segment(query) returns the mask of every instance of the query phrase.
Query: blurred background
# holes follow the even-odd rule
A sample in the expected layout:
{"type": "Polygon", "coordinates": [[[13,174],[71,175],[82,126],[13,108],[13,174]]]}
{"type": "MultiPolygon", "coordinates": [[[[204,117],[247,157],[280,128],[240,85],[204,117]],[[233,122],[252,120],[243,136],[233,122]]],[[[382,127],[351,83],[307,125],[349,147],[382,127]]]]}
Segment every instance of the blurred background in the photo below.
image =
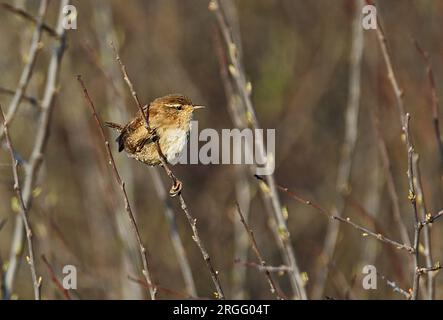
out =
{"type": "MultiPolygon", "coordinates": [[[[34,234],[37,273],[42,276],[42,298],[47,299],[66,299],[51,277],[51,271],[62,282],[62,266],[73,265],[77,267],[78,289],[70,291],[72,299],[144,299],[149,297],[143,283],[137,246],[125,212],[121,194],[109,168],[100,135],[75,76],[81,74],[102,120],[124,123],[136,113],[136,107],[121,75],[110,42],[116,45],[141,101],[146,104],[158,96],[178,92],[207,107],[196,115],[200,128],[233,128],[241,125],[231,110],[238,102],[235,85],[227,71],[226,47],[215,16],[208,8],[209,2],[200,0],[94,1],[75,0],[71,2],[77,9],[77,30],[66,30],[66,49],[62,57],[49,117],[48,138],[42,149],[42,162],[30,187],[29,218],[34,234]]],[[[402,137],[399,113],[375,30],[358,31],[353,22],[362,5],[361,1],[241,0],[222,2],[225,15],[238,46],[246,78],[252,86],[251,98],[261,128],[276,128],[275,179],[277,183],[319,203],[328,210],[402,243],[413,236],[414,214],[408,197],[407,156],[402,137]],[[354,111],[354,123],[345,121],[348,108],[354,111]],[[388,154],[381,151],[384,143],[388,154]]],[[[267,265],[280,266],[286,263],[275,237],[275,226],[260,185],[247,166],[213,165],[177,165],[172,169],[184,184],[183,193],[228,298],[251,299],[273,299],[263,272],[252,264],[257,262],[236,211],[238,201],[248,220],[267,265]]],[[[364,290],[362,266],[374,265],[380,275],[407,291],[412,287],[413,267],[410,254],[365,235],[348,225],[337,222],[279,192],[279,197],[297,262],[309,299],[404,299],[379,276],[377,290],[364,290]]],[[[436,82],[436,95],[441,97],[443,88],[443,2],[432,0],[377,1],[377,12],[384,28],[397,78],[404,91],[405,108],[411,115],[410,127],[419,162],[423,194],[418,201],[420,213],[436,214],[442,207],[442,163],[434,130],[432,91],[428,81],[425,61],[411,40],[415,38],[429,55],[436,82]]],[[[112,148],[148,251],[154,280],[159,286],[158,299],[171,299],[187,297],[214,298],[214,288],[208,271],[177,199],[165,197],[171,183],[163,171],[150,168],[119,153],[112,142],[112,148]],[[179,236],[173,232],[175,222],[179,236]]],[[[5,1],[0,9],[0,103],[6,114],[11,104],[23,71],[30,58],[30,49],[36,29],[35,23],[10,10],[12,5],[37,18],[40,4],[37,0],[5,1]]],[[[21,163],[19,174],[23,186],[28,178],[26,170],[42,125],[42,107],[51,56],[60,41],[43,29],[29,84],[9,127],[17,158],[21,163]]],[[[18,214],[9,155],[4,145],[0,153],[0,221],[5,221],[0,233],[0,255],[3,268],[3,288],[12,256],[19,257],[10,298],[33,299],[33,292],[25,242],[13,242],[18,214]]],[[[435,222],[430,231],[433,264],[442,259],[442,223],[435,222]]],[[[271,274],[286,298],[295,297],[288,273],[282,271],[271,274]]],[[[60,1],[50,1],[43,22],[56,30],[60,1]]],[[[434,273],[435,298],[443,298],[443,279],[434,273]]],[[[420,266],[427,266],[426,243],[423,232],[420,247],[420,266]]],[[[421,278],[420,298],[428,297],[428,276],[421,278]]],[[[109,140],[113,142],[115,134],[106,128],[109,140]]]]}

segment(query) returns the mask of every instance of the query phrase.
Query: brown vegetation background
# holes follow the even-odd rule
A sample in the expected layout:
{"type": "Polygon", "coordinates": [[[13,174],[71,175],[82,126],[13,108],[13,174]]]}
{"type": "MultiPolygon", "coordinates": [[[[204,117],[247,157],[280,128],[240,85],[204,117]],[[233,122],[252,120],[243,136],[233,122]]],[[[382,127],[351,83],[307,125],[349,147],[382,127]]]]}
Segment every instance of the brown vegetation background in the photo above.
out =
{"type": "MultiPolygon", "coordinates": [[[[77,30],[67,30],[67,47],[62,60],[47,144],[34,187],[29,219],[34,231],[36,270],[42,277],[42,299],[64,299],[40,256],[45,256],[61,282],[63,265],[75,265],[78,272],[78,289],[70,293],[73,299],[140,299],[149,297],[143,285],[128,278],[142,280],[139,257],[118,187],[114,182],[97,129],[75,76],[81,74],[101,118],[107,121],[126,122],[136,110],[109,43],[115,43],[142,102],[146,103],[161,95],[179,92],[208,107],[196,115],[200,128],[233,128],[221,69],[219,56],[227,53],[214,13],[208,10],[208,0],[93,1],[73,0],[78,12],[77,30]]],[[[350,85],[353,20],[360,7],[358,1],[241,0],[223,1],[230,26],[241,44],[241,54],[246,78],[252,85],[251,97],[261,128],[276,128],[276,182],[311,200],[315,200],[332,213],[338,202],[343,202],[342,216],[403,244],[388,186],[388,175],[383,165],[374,120],[378,114],[382,139],[386,144],[402,220],[412,240],[414,233],[414,213],[408,197],[407,154],[402,135],[399,113],[375,30],[364,31],[357,137],[349,184],[344,193],[336,187],[346,128],[345,118],[350,85]]],[[[173,169],[184,185],[183,194],[219,276],[227,298],[273,299],[263,272],[243,262],[257,262],[235,209],[237,200],[246,214],[264,259],[269,266],[285,265],[274,237],[259,183],[246,167],[222,165],[177,165],[173,169]]],[[[406,291],[413,286],[413,264],[409,253],[379,241],[346,224],[327,218],[312,207],[300,204],[279,190],[280,201],[286,212],[291,241],[309,298],[404,299],[379,276],[377,290],[363,290],[363,265],[374,265],[379,273],[406,291]],[[322,254],[329,224],[341,224],[331,261],[322,254]],[[322,275],[326,275],[324,291],[318,288],[322,275]]],[[[406,111],[411,114],[410,126],[415,150],[420,156],[420,172],[427,212],[435,216],[442,208],[442,164],[433,125],[432,94],[426,71],[426,63],[410,38],[416,39],[429,54],[435,78],[437,97],[443,94],[443,2],[434,0],[377,1],[378,13],[387,39],[397,79],[403,89],[406,111]]],[[[171,238],[171,228],[154,185],[151,169],[119,153],[112,143],[116,162],[126,186],[148,256],[154,281],[159,286],[158,299],[180,298],[188,292],[171,238]]],[[[0,8],[0,87],[15,91],[22,70],[25,66],[35,24],[8,10],[0,8]]],[[[9,155],[5,146],[0,153],[0,219],[6,221],[0,232],[0,253],[3,271],[7,271],[17,210],[9,155]]],[[[209,272],[194,241],[189,225],[176,198],[170,200],[199,298],[215,298],[209,272]]],[[[9,129],[17,155],[25,161],[30,155],[39,123],[40,105],[23,100],[9,129]]],[[[34,70],[25,95],[41,99],[47,77],[47,66],[55,39],[44,31],[34,70]]],[[[11,297],[34,298],[25,245],[11,297]]],[[[442,259],[442,224],[435,222],[431,228],[433,264],[442,259]]],[[[286,298],[294,295],[287,273],[277,271],[272,276],[286,298]]],[[[5,2],[37,16],[39,0],[5,2]]],[[[45,22],[55,28],[60,1],[50,1],[45,22]]],[[[435,273],[436,298],[443,298],[443,279],[435,273]]],[[[0,98],[2,109],[7,111],[12,95],[2,92],[0,98]]],[[[426,267],[422,234],[419,250],[419,267],[426,267]]],[[[426,298],[427,276],[422,275],[420,298],[426,298]]],[[[159,171],[167,191],[171,183],[163,171],[159,171]]],[[[107,131],[110,142],[115,139],[114,133],[107,131]]],[[[20,179],[24,180],[25,172],[20,168],[20,179]]]]}

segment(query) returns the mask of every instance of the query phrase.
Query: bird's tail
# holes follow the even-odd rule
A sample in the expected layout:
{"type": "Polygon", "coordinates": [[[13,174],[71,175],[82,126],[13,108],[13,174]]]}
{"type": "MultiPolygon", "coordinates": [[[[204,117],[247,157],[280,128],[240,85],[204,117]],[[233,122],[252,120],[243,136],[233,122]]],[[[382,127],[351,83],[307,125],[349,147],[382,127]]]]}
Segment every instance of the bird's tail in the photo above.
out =
{"type": "Polygon", "coordinates": [[[119,132],[121,132],[123,130],[123,126],[120,125],[116,123],[110,122],[105,122],[105,125],[110,128],[117,130],[119,132]]]}
{"type": "Polygon", "coordinates": [[[118,131],[120,134],[116,139],[115,141],[118,143],[118,151],[121,152],[124,148],[124,142],[123,135],[122,130],[123,132],[124,127],[118,124],[111,122],[105,122],[105,125],[108,127],[118,131]]]}

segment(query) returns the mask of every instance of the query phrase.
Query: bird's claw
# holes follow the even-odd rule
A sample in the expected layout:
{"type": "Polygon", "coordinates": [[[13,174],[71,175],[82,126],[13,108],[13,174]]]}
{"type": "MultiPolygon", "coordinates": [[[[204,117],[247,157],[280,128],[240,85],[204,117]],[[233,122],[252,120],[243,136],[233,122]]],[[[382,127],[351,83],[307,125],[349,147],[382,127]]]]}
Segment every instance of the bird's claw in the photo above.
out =
{"type": "Polygon", "coordinates": [[[181,192],[183,185],[181,181],[177,179],[177,180],[174,181],[174,183],[171,188],[169,192],[170,196],[173,197],[177,196],[181,192]]]}

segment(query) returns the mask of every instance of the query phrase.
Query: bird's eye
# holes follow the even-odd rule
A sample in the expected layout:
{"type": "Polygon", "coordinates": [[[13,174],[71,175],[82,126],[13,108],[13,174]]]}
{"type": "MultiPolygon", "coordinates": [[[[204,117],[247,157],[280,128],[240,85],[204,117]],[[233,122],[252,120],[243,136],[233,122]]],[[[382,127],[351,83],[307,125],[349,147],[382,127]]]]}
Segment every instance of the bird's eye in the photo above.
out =
{"type": "Polygon", "coordinates": [[[183,108],[183,106],[181,105],[179,105],[177,106],[176,107],[177,110],[182,110],[183,108]]]}

